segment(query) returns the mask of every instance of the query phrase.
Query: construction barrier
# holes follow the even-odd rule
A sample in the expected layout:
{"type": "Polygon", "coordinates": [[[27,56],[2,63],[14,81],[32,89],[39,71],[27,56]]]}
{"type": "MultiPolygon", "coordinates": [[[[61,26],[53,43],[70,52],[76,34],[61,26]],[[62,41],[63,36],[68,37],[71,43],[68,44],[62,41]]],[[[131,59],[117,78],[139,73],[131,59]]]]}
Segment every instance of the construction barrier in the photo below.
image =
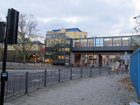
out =
{"type": "Polygon", "coordinates": [[[130,79],[134,86],[137,94],[139,98],[140,101],[140,48],[138,48],[132,55],[131,53],[130,64],[130,79]]]}

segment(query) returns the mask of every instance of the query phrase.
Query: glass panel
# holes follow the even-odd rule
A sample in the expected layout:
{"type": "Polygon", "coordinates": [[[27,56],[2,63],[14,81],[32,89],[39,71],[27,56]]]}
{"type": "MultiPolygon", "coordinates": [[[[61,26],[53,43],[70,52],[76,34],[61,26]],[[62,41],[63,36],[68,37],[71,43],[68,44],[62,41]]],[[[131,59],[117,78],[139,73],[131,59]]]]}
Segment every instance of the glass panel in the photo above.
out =
{"type": "Polygon", "coordinates": [[[73,39],[73,47],[75,47],[75,39],[73,39]]]}
{"type": "Polygon", "coordinates": [[[47,53],[46,51],[46,55],[53,55],[53,52],[52,51],[48,51],[47,53]]]}
{"type": "Polygon", "coordinates": [[[121,46],[121,38],[113,38],[113,46],[121,46]]]}
{"type": "Polygon", "coordinates": [[[112,46],[112,38],[104,38],[104,46],[112,46]]]}
{"type": "Polygon", "coordinates": [[[84,45],[84,40],[82,38],[80,41],[80,47],[83,47],[84,45]]]}
{"type": "Polygon", "coordinates": [[[87,47],[87,39],[83,39],[83,47],[87,47]]]}
{"type": "Polygon", "coordinates": [[[100,46],[100,42],[99,39],[96,38],[96,47],[99,47],[100,46]]]}
{"type": "Polygon", "coordinates": [[[103,38],[100,38],[100,46],[103,47],[103,38]]]}
{"type": "Polygon", "coordinates": [[[65,51],[70,52],[70,48],[65,48],[65,51]]]}
{"type": "Polygon", "coordinates": [[[79,40],[77,40],[79,39],[75,40],[75,47],[79,47],[79,40]]]}
{"type": "Polygon", "coordinates": [[[93,39],[88,39],[88,47],[93,47],[93,39]]]}
{"type": "Polygon", "coordinates": [[[70,44],[70,40],[66,40],[66,44],[70,44]]]}
{"type": "Polygon", "coordinates": [[[103,38],[96,38],[96,46],[99,47],[103,47],[103,38]]]}
{"type": "Polygon", "coordinates": [[[81,39],[79,39],[79,47],[82,47],[81,39]]]}
{"type": "Polygon", "coordinates": [[[123,46],[129,46],[130,37],[122,37],[122,42],[123,46]]]}
{"type": "Polygon", "coordinates": [[[95,39],[94,37],[93,42],[94,48],[96,46],[95,41],[96,43],[95,39]]]}

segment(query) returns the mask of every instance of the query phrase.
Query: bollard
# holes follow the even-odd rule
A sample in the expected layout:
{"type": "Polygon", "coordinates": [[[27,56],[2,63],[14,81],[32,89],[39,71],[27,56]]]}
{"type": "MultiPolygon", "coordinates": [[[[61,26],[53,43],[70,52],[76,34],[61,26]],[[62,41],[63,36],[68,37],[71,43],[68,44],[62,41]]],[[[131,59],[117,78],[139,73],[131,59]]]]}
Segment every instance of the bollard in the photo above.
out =
{"type": "Polygon", "coordinates": [[[59,77],[58,81],[60,84],[60,68],[59,71],[59,77]]]}
{"type": "Polygon", "coordinates": [[[112,71],[114,71],[114,67],[112,65],[112,71]]]}
{"type": "Polygon", "coordinates": [[[46,68],[45,70],[44,73],[45,71],[44,78],[44,87],[46,87],[46,68]]]}
{"type": "Polygon", "coordinates": [[[26,72],[26,78],[25,82],[26,80],[25,87],[25,92],[27,95],[28,91],[28,72],[26,72]]]}
{"type": "Polygon", "coordinates": [[[82,77],[82,72],[83,72],[81,67],[81,79],[82,77]]]}
{"type": "Polygon", "coordinates": [[[72,80],[72,67],[71,69],[70,80],[72,80]]]}

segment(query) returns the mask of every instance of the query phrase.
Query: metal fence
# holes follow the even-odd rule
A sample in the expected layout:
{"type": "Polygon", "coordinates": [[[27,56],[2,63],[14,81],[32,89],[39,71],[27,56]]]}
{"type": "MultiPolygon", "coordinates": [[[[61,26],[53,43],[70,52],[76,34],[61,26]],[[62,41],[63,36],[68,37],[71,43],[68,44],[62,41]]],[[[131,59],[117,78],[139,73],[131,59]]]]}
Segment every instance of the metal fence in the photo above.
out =
{"type": "Polygon", "coordinates": [[[130,77],[131,81],[133,84],[135,88],[137,94],[140,100],[140,48],[139,48],[131,55],[130,62],[130,77]]]}
{"type": "Polygon", "coordinates": [[[9,76],[8,80],[5,84],[5,92],[4,99],[5,99],[20,93],[27,93],[32,90],[41,87],[54,83],[60,82],[63,81],[70,80],[78,78],[89,77],[96,76],[107,75],[111,75],[118,74],[127,73],[128,71],[122,68],[114,70],[111,69],[113,68],[61,68],[63,69],[51,70],[44,70],[44,72],[31,73],[27,72],[22,75],[19,75],[9,76]]]}

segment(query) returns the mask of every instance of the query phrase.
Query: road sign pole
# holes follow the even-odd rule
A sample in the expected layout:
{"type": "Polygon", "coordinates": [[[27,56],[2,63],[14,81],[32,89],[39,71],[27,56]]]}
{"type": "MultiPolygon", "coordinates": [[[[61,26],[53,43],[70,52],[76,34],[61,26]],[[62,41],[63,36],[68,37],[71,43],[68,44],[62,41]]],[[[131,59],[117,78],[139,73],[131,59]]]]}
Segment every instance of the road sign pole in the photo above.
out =
{"type": "MultiPolygon", "coordinates": [[[[5,35],[5,42],[4,42],[4,55],[3,55],[3,65],[2,65],[2,72],[5,72],[6,71],[6,59],[7,59],[7,41],[8,41],[8,32],[7,29],[8,27],[7,26],[8,25],[8,17],[7,16],[6,35],[5,35]]],[[[0,94],[0,104],[3,105],[4,102],[4,88],[5,88],[5,82],[1,81],[1,94],[0,94]]],[[[8,12],[9,13],[9,12],[8,12]]],[[[9,14],[8,15],[9,15],[9,14]]]]}

